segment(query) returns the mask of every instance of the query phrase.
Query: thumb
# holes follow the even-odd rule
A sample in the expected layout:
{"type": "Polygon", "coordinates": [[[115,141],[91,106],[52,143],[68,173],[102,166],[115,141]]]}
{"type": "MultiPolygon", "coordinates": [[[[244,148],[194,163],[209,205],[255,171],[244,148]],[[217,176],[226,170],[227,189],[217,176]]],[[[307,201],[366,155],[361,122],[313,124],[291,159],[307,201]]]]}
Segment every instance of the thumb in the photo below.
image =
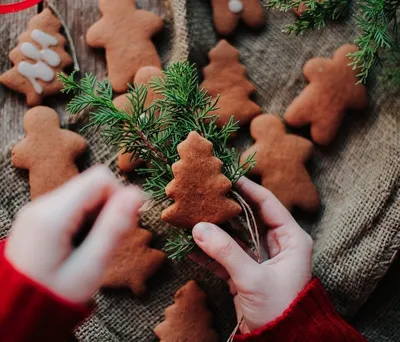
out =
{"type": "Polygon", "coordinates": [[[228,272],[234,283],[242,283],[249,278],[245,275],[252,272],[253,267],[257,264],[238,244],[234,239],[216,225],[209,223],[199,223],[194,228],[192,233],[196,243],[205,253],[223,266],[228,272]]]}

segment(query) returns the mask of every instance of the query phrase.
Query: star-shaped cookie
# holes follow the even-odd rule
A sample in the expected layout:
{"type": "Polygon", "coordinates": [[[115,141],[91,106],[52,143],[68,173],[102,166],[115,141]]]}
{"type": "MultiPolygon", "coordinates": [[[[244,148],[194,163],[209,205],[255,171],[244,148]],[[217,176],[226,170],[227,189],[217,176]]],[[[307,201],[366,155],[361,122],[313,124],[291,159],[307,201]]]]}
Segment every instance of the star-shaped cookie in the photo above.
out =
{"type": "Polygon", "coordinates": [[[317,190],[315,186],[312,182],[304,164],[311,158],[313,150],[313,146],[311,142],[301,137],[286,133],[284,125],[280,119],[273,115],[260,115],[252,121],[250,129],[252,137],[255,139],[255,144],[248,149],[241,157],[242,164],[247,157],[255,153],[256,166],[249,173],[261,176],[262,185],[271,191],[285,206],[289,211],[294,207],[298,207],[306,211],[314,212],[319,208],[320,202],[317,190]]]}
{"type": "Polygon", "coordinates": [[[142,10],[138,10],[134,0],[99,0],[99,7],[103,17],[97,22],[89,28],[86,38],[88,45],[94,48],[104,48],[106,51],[106,56],[108,72],[108,76],[112,84],[113,89],[118,93],[122,93],[128,91],[128,84],[132,84],[136,73],[142,66],[155,66],[161,69],[161,63],[156,48],[151,40],[152,36],[162,30],[163,26],[163,20],[158,16],[148,11],[142,10]]]}
{"type": "Polygon", "coordinates": [[[106,271],[102,282],[102,286],[107,287],[129,287],[135,295],[139,296],[146,293],[146,281],[157,272],[166,259],[165,253],[153,248],[149,247],[152,237],[152,233],[142,228],[135,228],[126,233],[122,239],[114,252],[110,263],[106,271]]]}

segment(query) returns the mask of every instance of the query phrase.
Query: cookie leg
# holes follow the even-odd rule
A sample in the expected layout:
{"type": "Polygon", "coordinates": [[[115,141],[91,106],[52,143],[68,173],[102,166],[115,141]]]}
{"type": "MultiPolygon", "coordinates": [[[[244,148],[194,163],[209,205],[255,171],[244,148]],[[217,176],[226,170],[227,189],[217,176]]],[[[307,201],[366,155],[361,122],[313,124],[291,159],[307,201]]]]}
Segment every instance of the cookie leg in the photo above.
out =
{"type": "Polygon", "coordinates": [[[265,25],[265,14],[260,0],[245,0],[244,3],[244,8],[242,14],[242,20],[249,26],[256,29],[261,28],[265,25]]]}
{"type": "Polygon", "coordinates": [[[213,14],[213,18],[215,27],[217,32],[223,36],[227,36],[231,34],[236,28],[240,18],[239,14],[235,14],[230,11],[228,5],[230,0],[212,0],[213,14]]]}

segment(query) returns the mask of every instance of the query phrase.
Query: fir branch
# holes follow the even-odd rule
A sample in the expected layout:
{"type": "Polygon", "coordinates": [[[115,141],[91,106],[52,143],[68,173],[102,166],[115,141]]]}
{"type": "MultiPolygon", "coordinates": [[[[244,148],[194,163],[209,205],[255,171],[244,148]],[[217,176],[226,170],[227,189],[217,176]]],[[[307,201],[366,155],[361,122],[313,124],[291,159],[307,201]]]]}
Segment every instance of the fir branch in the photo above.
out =
{"type": "Polygon", "coordinates": [[[320,29],[326,26],[326,22],[329,20],[337,20],[345,17],[348,15],[349,5],[349,0],[324,0],[320,1],[316,0],[267,0],[267,7],[279,10],[280,11],[286,12],[290,10],[297,10],[302,3],[305,7],[305,8],[298,20],[291,24],[286,25],[283,29],[283,32],[288,34],[293,33],[298,35],[303,33],[308,29],[320,29]]]}
{"type": "Polygon", "coordinates": [[[168,254],[170,259],[175,260],[181,260],[188,256],[189,254],[193,253],[197,246],[191,234],[181,229],[176,228],[176,229],[171,230],[169,237],[165,245],[164,249],[168,254]]]}
{"type": "Polygon", "coordinates": [[[359,4],[359,12],[356,18],[357,23],[361,30],[361,34],[356,38],[355,42],[360,49],[354,53],[349,55],[353,61],[350,65],[359,70],[358,76],[359,78],[359,83],[365,83],[373,66],[380,61],[385,62],[381,59],[381,55],[389,52],[390,50],[398,48],[398,38],[396,12],[400,7],[400,0],[362,0],[359,4]],[[393,25],[393,32],[391,28],[393,25]]]}

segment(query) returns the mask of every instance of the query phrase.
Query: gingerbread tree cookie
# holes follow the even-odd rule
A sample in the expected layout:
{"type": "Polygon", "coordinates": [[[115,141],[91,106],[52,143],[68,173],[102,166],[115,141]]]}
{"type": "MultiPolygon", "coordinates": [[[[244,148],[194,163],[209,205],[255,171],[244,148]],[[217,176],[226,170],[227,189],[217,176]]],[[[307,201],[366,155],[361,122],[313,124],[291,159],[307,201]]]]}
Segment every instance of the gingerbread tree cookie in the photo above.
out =
{"type": "Polygon", "coordinates": [[[284,118],[287,123],[292,126],[299,127],[311,124],[311,137],[317,144],[324,145],[328,145],[335,137],[345,114],[346,110],[363,110],[368,104],[368,99],[366,87],[362,84],[357,84],[357,70],[354,70],[349,66],[350,60],[347,55],[358,50],[355,45],[346,44],[340,47],[335,53],[333,59],[319,58],[314,58],[308,61],[304,67],[304,74],[309,83],[303,91],[294,100],[288,108],[284,118]]]}
{"type": "Polygon", "coordinates": [[[86,148],[86,143],[83,137],[75,133],[68,130],[60,129],[60,122],[58,114],[52,108],[41,106],[37,106],[27,111],[24,117],[24,128],[27,136],[15,146],[12,151],[12,162],[15,167],[29,170],[29,179],[31,191],[31,200],[60,186],[79,173],[75,160],[85,152],[86,148]]]}
{"type": "Polygon", "coordinates": [[[53,15],[48,7],[39,14],[35,16],[28,22],[27,31],[21,34],[18,39],[18,45],[9,54],[9,58],[14,65],[11,69],[0,76],[0,82],[9,88],[20,93],[25,94],[28,106],[34,106],[40,104],[43,98],[50,95],[59,93],[62,88],[62,84],[57,78],[57,74],[72,63],[72,57],[65,51],[66,39],[59,33],[61,26],[59,19],[53,15]]]}
{"type": "Polygon", "coordinates": [[[114,252],[109,265],[106,271],[102,282],[102,286],[107,287],[129,287],[135,295],[140,296],[146,292],[146,281],[156,273],[166,259],[166,255],[161,251],[149,247],[152,237],[152,233],[142,228],[135,228],[125,234],[117,248],[114,252]]]}
{"type": "Polygon", "coordinates": [[[107,0],[99,0],[99,7],[103,16],[100,20],[90,27],[87,33],[87,41],[88,45],[94,48],[104,48],[106,51],[106,56],[109,78],[115,91],[120,93],[128,91],[128,84],[132,84],[136,73],[142,66],[154,66],[161,68],[160,58],[154,45],[151,40],[152,36],[162,30],[163,26],[163,22],[161,18],[150,12],[136,9],[135,0],[119,0],[117,4],[113,1],[107,0]]]}
{"type": "Polygon", "coordinates": [[[239,204],[226,196],[232,185],[228,178],[221,173],[222,165],[221,160],[213,156],[213,148],[212,143],[202,137],[196,132],[191,132],[188,136],[186,140],[179,144],[177,149],[181,159],[172,165],[172,171],[174,175],[174,179],[169,183],[165,189],[166,195],[170,198],[174,200],[174,203],[162,212],[162,219],[167,222],[173,225],[181,228],[192,229],[195,224],[203,221],[217,224],[225,222],[241,213],[241,208],[239,204]]]}
{"type": "Polygon", "coordinates": [[[161,342],[215,342],[219,341],[218,336],[212,326],[212,315],[207,307],[205,294],[198,286],[195,281],[191,280],[184,286],[177,291],[174,298],[174,304],[168,307],[165,311],[165,320],[154,328],[154,332],[161,342]]]}
{"type": "Polygon", "coordinates": [[[319,207],[320,203],[318,193],[304,165],[312,156],[313,146],[311,142],[301,137],[286,133],[284,125],[280,119],[273,115],[260,115],[252,121],[250,129],[252,137],[257,141],[241,156],[241,160],[245,160],[250,155],[255,153],[256,165],[249,173],[261,176],[262,185],[272,191],[275,195],[285,206],[289,211],[295,206],[307,211],[316,211],[319,207]]]}
{"type": "Polygon", "coordinates": [[[239,125],[243,125],[251,121],[254,117],[262,112],[261,108],[248,97],[255,91],[255,88],[248,80],[246,76],[246,70],[239,60],[239,51],[236,49],[225,40],[221,40],[209,53],[210,64],[204,68],[204,81],[201,86],[208,90],[209,94],[213,97],[220,95],[218,105],[219,109],[217,113],[219,117],[216,124],[221,127],[228,122],[231,116],[234,116],[235,120],[239,121],[239,125]]]}
{"type": "MultiPolygon", "coordinates": [[[[156,67],[148,66],[140,68],[135,76],[134,82],[138,85],[145,84],[148,90],[145,106],[149,106],[157,99],[163,98],[158,94],[150,88],[149,83],[154,77],[163,77],[162,70],[156,67]]],[[[122,172],[130,172],[137,168],[142,162],[140,159],[132,158],[132,153],[125,153],[125,150],[122,150],[118,157],[118,166],[122,172]]],[[[126,94],[117,97],[114,101],[114,105],[119,109],[129,108],[130,102],[126,94]]]]}
{"type": "Polygon", "coordinates": [[[263,8],[260,0],[212,0],[213,14],[214,24],[217,32],[222,35],[230,35],[236,28],[241,18],[241,20],[250,27],[257,29],[263,27],[265,23],[265,17],[263,8]]]}

